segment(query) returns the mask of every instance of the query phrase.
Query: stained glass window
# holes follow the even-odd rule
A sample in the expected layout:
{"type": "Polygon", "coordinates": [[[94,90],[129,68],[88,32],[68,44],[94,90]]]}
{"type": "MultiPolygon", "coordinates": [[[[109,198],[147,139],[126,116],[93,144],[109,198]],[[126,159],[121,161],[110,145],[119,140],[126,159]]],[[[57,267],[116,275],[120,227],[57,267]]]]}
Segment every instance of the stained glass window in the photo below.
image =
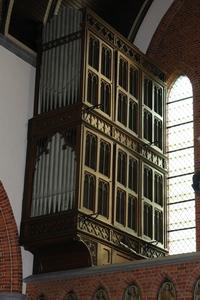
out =
{"type": "Polygon", "coordinates": [[[167,143],[168,165],[169,172],[167,184],[168,190],[168,235],[169,253],[172,254],[192,252],[196,250],[196,244],[195,239],[196,235],[195,222],[195,204],[194,193],[191,185],[192,183],[192,176],[194,172],[194,153],[193,130],[193,98],[192,87],[189,79],[185,76],[180,76],[175,82],[169,94],[167,106],[167,143]]]}

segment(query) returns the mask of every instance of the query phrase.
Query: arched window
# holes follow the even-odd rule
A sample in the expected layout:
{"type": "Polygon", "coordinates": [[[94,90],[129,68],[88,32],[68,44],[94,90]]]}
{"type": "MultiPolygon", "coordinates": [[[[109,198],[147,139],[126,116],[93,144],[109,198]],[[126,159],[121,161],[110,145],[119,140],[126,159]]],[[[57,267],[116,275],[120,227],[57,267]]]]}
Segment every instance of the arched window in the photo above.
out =
{"type": "Polygon", "coordinates": [[[109,299],[107,294],[105,290],[103,288],[99,288],[96,292],[93,298],[93,300],[108,300],[109,299]]]}
{"type": "Polygon", "coordinates": [[[68,293],[67,294],[64,298],[64,300],[77,300],[77,298],[76,294],[72,291],[71,291],[68,293]]]}
{"type": "Polygon", "coordinates": [[[191,185],[192,181],[192,177],[194,170],[194,155],[193,120],[193,98],[192,87],[189,79],[185,76],[180,76],[173,85],[170,91],[167,104],[167,144],[168,166],[169,171],[167,183],[168,199],[168,230],[169,252],[171,254],[191,252],[196,250],[195,239],[196,235],[195,224],[195,204],[194,193],[191,185]]]}
{"type": "Polygon", "coordinates": [[[133,285],[128,286],[125,291],[124,293],[123,300],[132,300],[132,299],[136,300],[140,300],[141,298],[140,291],[138,287],[136,285],[132,284],[133,285]]]}
{"type": "Polygon", "coordinates": [[[172,282],[170,281],[166,281],[161,285],[158,296],[158,300],[176,300],[176,293],[175,288],[172,282]]]}
{"type": "Polygon", "coordinates": [[[194,290],[194,292],[193,299],[196,300],[200,299],[200,280],[199,278],[195,285],[194,290]]]}

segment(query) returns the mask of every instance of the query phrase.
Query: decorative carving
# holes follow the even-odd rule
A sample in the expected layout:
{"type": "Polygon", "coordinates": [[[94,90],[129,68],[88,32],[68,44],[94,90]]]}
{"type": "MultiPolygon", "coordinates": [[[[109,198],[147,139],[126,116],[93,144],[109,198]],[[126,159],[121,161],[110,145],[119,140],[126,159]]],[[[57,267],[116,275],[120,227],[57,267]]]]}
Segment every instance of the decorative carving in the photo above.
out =
{"type": "Polygon", "coordinates": [[[127,237],[127,243],[130,248],[131,249],[138,253],[139,253],[139,242],[138,241],[131,238],[127,237]]]}
{"type": "Polygon", "coordinates": [[[163,169],[166,169],[166,159],[153,152],[147,144],[147,146],[145,145],[140,145],[139,149],[139,153],[144,157],[159,167],[163,169]]]}
{"type": "Polygon", "coordinates": [[[87,18],[88,25],[92,27],[96,32],[102,36],[108,41],[112,43],[114,43],[114,34],[104,25],[98,21],[90,14],[89,15],[88,13],[87,18]]]}
{"type": "Polygon", "coordinates": [[[48,145],[51,140],[51,138],[45,137],[38,139],[36,144],[37,146],[37,152],[36,161],[39,161],[40,159],[40,157],[43,153],[48,154],[49,154],[49,152],[48,145]]]}
{"type": "Polygon", "coordinates": [[[132,253],[142,255],[142,256],[150,258],[161,257],[165,256],[165,251],[157,248],[155,246],[145,242],[146,241],[139,240],[135,237],[128,236],[127,233],[118,231],[103,225],[103,224],[98,223],[98,220],[93,219],[88,215],[79,215],[78,220],[78,229],[84,232],[88,233],[96,237],[96,238],[105,240],[115,246],[122,248],[128,252],[130,254],[132,253]]]}
{"type": "Polygon", "coordinates": [[[168,281],[167,281],[163,283],[160,288],[158,296],[158,300],[176,300],[176,293],[175,288],[172,282],[168,281]]]}
{"type": "Polygon", "coordinates": [[[165,253],[159,250],[154,247],[149,243],[145,243],[141,245],[140,253],[144,256],[148,258],[154,258],[161,257],[165,256],[165,253]]]}
{"type": "Polygon", "coordinates": [[[121,234],[115,231],[112,231],[111,240],[111,242],[118,246],[120,246],[121,241],[122,243],[123,238],[123,234],[121,234]]]}
{"type": "Polygon", "coordinates": [[[50,41],[49,42],[42,45],[42,50],[45,51],[46,51],[53,48],[60,46],[64,44],[66,44],[75,40],[81,38],[82,34],[82,31],[78,31],[76,32],[75,32],[66,36],[61,37],[57,39],[50,41]]]}
{"type": "Polygon", "coordinates": [[[117,141],[128,147],[130,149],[134,151],[138,151],[138,142],[137,142],[129,136],[120,130],[116,128],[113,127],[113,138],[117,141]]]}
{"type": "Polygon", "coordinates": [[[125,41],[121,39],[116,36],[115,39],[115,46],[128,57],[134,61],[138,63],[140,63],[140,55],[129,45],[125,41]]]}
{"type": "Polygon", "coordinates": [[[150,161],[159,167],[165,170],[166,166],[165,158],[161,157],[155,153],[148,146],[148,149],[146,145],[142,146],[137,141],[130,137],[130,136],[119,129],[113,126],[112,126],[105,121],[101,119],[97,116],[91,114],[87,112],[83,112],[83,120],[95,128],[99,130],[109,136],[113,135],[112,136],[115,140],[119,142],[131,150],[137,152],[150,161]]]}
{"type": "Polygon", "coordinates": [[[160,79],[160,80],[165,81],[166,77],[164,73],[156,66],[150,62],[138,52],[136,48],[130,44],[124,39],[120,38],[117,34],[118,33],[113,32],[104,25],[104,23],[96,19],[95,17],[88,13],[87,16],[87,22],[90,27],[98,34],[108,41],[113,44],[113,46],[122,52],[127,56],[140,67],[142,66],[143,67],[150,72],[155,76],[160,79]]]}
{"type": "Polygon", "coordinates": [[[89,233],[101,239],[109,241],[109,235],[110,237],[109,229],[106,228],[106,227],[99,224],[98,224],[89,218],[90,217],[84,216],[79,216],[79,220],[78,225],[79,229],[80,229],[85,232],[89,233]]]}
{"type": "Polygon", "coordinates": [[[132,284],[133,285],[128,286],[125,291],[124,293],[123,300],[140,300],[141,298],[141,294],[139,289],[136,285],[132,284]]]}
{"type": "Polygon", "coordinates": [[[83,110],[83,120],[85,121],[92,126],[102,132],[109,136],[111,136],[111,125],[110,125],[103,120],[99,117],[95,115],[89,114],[91,113],[85,112],[83,110]]]}
{"type": "Polygon", "coordinates": [[[85,243],[88,247],[89,248],[92,259],[92,261],[93,265],[97,265],[97,243],[93,241],[83,238],[81,238],[85,243]]]}

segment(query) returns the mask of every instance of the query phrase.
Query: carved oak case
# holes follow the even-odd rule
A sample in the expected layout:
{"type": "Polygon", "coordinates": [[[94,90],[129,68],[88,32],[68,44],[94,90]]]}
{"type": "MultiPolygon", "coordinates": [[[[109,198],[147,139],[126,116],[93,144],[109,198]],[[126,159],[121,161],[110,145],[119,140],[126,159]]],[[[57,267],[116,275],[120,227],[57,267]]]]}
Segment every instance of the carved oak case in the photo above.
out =
{"type": "Polygon", "coordinates": [[[85,266],[123,262],[136,259],[157,257],[166,255],[166,211],[165,188],[166,165],[165,148],[165,93],[164,74],[143,55],[127,40],[89,10],[80,11],[69,8],[63,8],[58,15],[53,17],[44,27],[37,75],[34,116],[29,122],[27,156],[21,229],[21,244],[34,254],[34,273],[53,271],[85,266]]]}

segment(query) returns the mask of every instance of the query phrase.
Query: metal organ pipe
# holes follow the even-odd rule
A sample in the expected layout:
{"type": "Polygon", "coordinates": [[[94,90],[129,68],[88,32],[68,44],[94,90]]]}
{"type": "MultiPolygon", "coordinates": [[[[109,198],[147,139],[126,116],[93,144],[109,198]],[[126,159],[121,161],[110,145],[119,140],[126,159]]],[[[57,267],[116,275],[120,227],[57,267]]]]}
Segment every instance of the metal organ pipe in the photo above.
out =
{"type": "Polygon", "coordinates": [[[81,57],[81,38],[80,34],[82,17],[82,12],[71,8],[63,8],[59,15],[54,16],[45,26],[43,30],[43,46],[41,66],[41,74],[39,91],[38,114],[66,106],[77,103],[79,100],[80,79],[81,57]],[[70,35],[76,33],[79,32],[79,36],[70,40],[70,35]],[[66,38],[62,45],[56,42],[61,38],[66,38]]]}
{"type": "MultiPolygon", "coordinates": [[[[81,33],[82,12],[69,8],[63,8],[59,15],[53,17],[45,26],[43,30],[43,40],[40,79],[38,107],[38,114],[75,104],[79,101],[80,87],[81,53],[81,33]],[[73,38],[70,37],[74,34],[73,38]]],[[[52,136],[45,142],[41,139],[37,145],[37,157],[34,175],[31,212],[31,216],[37,216],[55,213],[72,209],[74,205],[76,169],[75,146],[76,134],[75,129],[65,129],[65,133],[58,132],[52,136]]]]}
{"type": "Polygon", "coordinates": [[[39,157],[36,163],[33,187],[33,194],[31,212],[31,216],[39,216],[68,210],[73,208],[75,193],[75,186],[76,164],[74,144],[76,131],[72,129],[68,129],[65,139],[60,133],[56,133],[48,142],[47,146],[45,147],[42,142],[38,144],[37,152],[39,157]]]}

